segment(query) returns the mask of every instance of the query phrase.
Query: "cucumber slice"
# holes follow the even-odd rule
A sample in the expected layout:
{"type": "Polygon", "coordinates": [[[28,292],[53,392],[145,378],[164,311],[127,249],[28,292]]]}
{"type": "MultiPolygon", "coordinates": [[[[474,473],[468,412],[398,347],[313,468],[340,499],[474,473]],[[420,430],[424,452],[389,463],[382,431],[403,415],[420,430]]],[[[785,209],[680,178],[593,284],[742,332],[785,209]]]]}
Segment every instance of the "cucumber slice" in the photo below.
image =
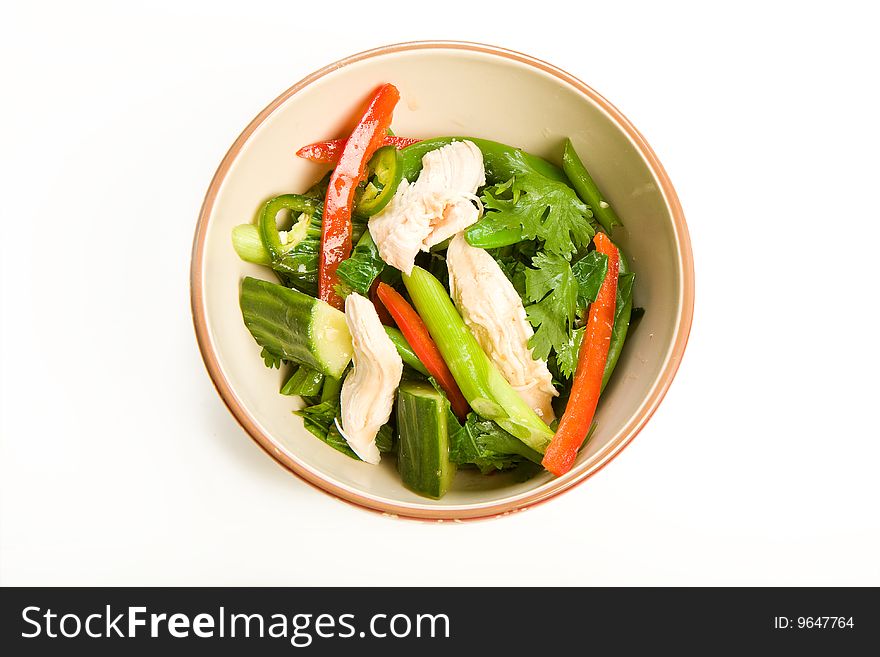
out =
{"type": "Polygon", "coordinates": [[[353,351],[350,333],[346,324],[344,314],[325,302],[284,286],[246,276],[242,283],[240,305],[245,324],[258,344],[276,356],[310,368],[332,378],[340,378],[351,359],[353,351]]]}
{"type": "Polygon", "coordinates": [[[447,419],[449,414],[449,404],[445,397],[428,383],[408,381],[400,385],[397,398],[397,426],[399,431],[398,454],[398,470],[405,486],[418,494],[438,500],[448,491],[457,468],[449,457],[449,443],[447,419]]]}

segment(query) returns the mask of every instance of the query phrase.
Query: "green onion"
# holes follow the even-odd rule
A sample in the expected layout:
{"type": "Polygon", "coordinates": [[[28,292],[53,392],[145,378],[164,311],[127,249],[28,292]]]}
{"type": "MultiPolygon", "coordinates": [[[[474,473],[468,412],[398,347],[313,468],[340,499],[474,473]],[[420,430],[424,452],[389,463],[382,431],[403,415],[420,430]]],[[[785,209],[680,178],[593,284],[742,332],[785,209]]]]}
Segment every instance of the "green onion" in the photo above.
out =
{"type": "Polygon", "coordinates": [[[233,246],[236,252],[242,260],[255,264],[269,266],[272,262],[270,253],[265,247],[261,237],[259,228],[251,224],[242,224],[233,228],[232,235],[233,246]]]}
{"type": "Polygon", "coordinates": [[[404,275],[403,280],[415,308],[420,315],[466,399],[476,413],[495,422],[505,430],[543,454],[554,433],[534,412],[504,378],[486,355],[458,313],[441,283],[423,268],[415,267],[409,276],[404,275]]]}

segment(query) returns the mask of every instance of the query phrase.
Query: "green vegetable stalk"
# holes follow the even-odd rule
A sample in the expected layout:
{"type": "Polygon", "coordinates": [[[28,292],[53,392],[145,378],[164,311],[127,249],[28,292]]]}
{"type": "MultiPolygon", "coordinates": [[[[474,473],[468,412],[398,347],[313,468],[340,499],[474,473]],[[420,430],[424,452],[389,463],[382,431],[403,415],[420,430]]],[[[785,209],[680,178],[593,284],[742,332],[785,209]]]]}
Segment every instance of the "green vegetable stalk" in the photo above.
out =
{"type": "Polygon", "coordinates": [[[411,182],[418,176],[422,166],[422,158],[426,153],[456,141],[471,141],[479,148],[483,155],[486,176],[489,183],[503,183],[515,175],[531,172],[535,172],[547,178],[568,184],[563,171],[546,160],[517,148],[493,141],[473,137],[447,136],[420,141],[401,150],[403,158],[402,176],[411,182]]]}
{"type": "Polygon", "coordinates": [[[283,395],[298,395],[304,397],[316,396],[321,392],[324,375],[316,370],[303,366],[301,366],[291,375],[279,392],[283,395]]]}
{"type": "Polygon", "coordinates": [[[610,235],[614,227],[623,225],[613,208],[606,202],[597,186],[576,152],[570,139],[566,139],[563,154],[563,169],[568,178],[582,200],[590,206],[596,219],[602,226],[606,233],[610,235]]]}
{"type": "Polygon", "coordinates": [[[430,334],[469,404],[476,413],[491,420],[535,450],[543,453],[553,436],[553,432],[534,412],[504,378],[483,351],[458,313],[442,284],[423,268],[415,267],[411,275],[402,277],[414,306],[426,325],[430,334]]]}
{"type": "Polygon", "coordinates": [[[252,224],[244,224],[233,227],[232,234],[233,247],[240,258],[245,261],[255,264],[267,266],[271,265],[271,256],[263,243],[258,227],[252,224]]]}
{"type": "Polygon", "coordinates": [[[631,317],[633,304],[633,287],[635,275],[630,272],[627,261],[623,253],[618,246],[619,256],[619,275],[615,316],[606,364],[600,390],[604,390],[613,373],[623,348],[627,335],[631,317]]]}

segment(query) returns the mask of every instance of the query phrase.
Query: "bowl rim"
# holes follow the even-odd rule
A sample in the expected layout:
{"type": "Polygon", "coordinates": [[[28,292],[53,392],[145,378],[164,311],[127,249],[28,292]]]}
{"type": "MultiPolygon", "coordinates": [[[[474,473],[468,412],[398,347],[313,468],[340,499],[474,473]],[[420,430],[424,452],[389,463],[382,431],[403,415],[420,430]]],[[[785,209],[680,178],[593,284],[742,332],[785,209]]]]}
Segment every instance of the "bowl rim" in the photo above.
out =
{"type": "Polygon", "coordinates": [[[348,503],[389,516],[422,520],[468,520],[503,516],[544,502],[580,484],[606,466],[635,438],[655,412],[675,377],[687,344],[693,319],[695,290],[693,258],[689,234],[680,202],[668,175],[653,150],[642,135],[622,113],[606,99],[578,78],[544,61],[516,51],[492,45],[465,41],[431,40],[398,43],[374,48],[349,56],[309,74],[277,97],[258,114],[239,135],[223,158],[210,183],[200,210],[193,243],[190,278],[192,316],[199,349],[209,375],[219,395],[236,420],[255,443],[278,463],[307,483],[348,503]],[[492,55],[530,66],[575,88],[598,105],[631,140],[660,184],[661,191],[671,212],[679,252],[678,275],[681,283],[679,313],[673,335],[672,349],[647,398],[619,432],[588,462],[532,490],[497,501],[465,505],[433,505],[396,502],[370,495],[329,479],[280,450],[246,409],[222,371],[208,327],[204,289],[204,250],[209,220],[219,191],[238,154],[256,129],[286,101],[313,82],[342,67],[375,57],[402,52],[429,49],[458,50],[492,55]]]}

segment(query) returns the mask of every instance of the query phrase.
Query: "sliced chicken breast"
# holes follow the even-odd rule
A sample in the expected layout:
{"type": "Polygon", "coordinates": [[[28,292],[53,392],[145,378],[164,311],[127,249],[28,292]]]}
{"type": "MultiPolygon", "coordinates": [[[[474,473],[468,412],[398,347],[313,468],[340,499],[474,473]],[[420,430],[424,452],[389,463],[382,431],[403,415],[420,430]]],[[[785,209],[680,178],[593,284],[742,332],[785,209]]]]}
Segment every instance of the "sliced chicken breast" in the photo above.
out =
{"type": "Polygon", "coordinates": [[[341,407],[342,433],[352,450],[365,462],[375,464],[379,462],[380,456],[375,440],[378,430],[390,419],[395,393],[402,375],[403,363],[394,345],[383,328],[372,302],[357,293],[352,293],[345,299],[345,318],[352,337],[353,353],[353,369],[344,380],[341,392],[341,407]]]}
{"type": "Polygon", "coordinates": [[[469,246],[463,235],[459,234],[452,239],[446,254],[451,295],[465,322],[485,352],[510,384],[545,423],[550,424],[555,417],[550,401],[558,394],[552,384],[552,376],[545,361],[533,358],[528,342],[533,333],[520,297],[497,263],[485,250],[469,246]]]}
{"type": "Polygon", "coordinates": [[[476,222],[480,213],[470,200],[485,183],[485,170],[481,151],[471,141],[458,141],[428,152],[422,158],[422,171],[414,183],[402,180],[391,202],[379,213],[370,218],[368,226],[372,237],[384,261],[407,274],[411,273],[418,250],[426,251],[476,222]]]}

